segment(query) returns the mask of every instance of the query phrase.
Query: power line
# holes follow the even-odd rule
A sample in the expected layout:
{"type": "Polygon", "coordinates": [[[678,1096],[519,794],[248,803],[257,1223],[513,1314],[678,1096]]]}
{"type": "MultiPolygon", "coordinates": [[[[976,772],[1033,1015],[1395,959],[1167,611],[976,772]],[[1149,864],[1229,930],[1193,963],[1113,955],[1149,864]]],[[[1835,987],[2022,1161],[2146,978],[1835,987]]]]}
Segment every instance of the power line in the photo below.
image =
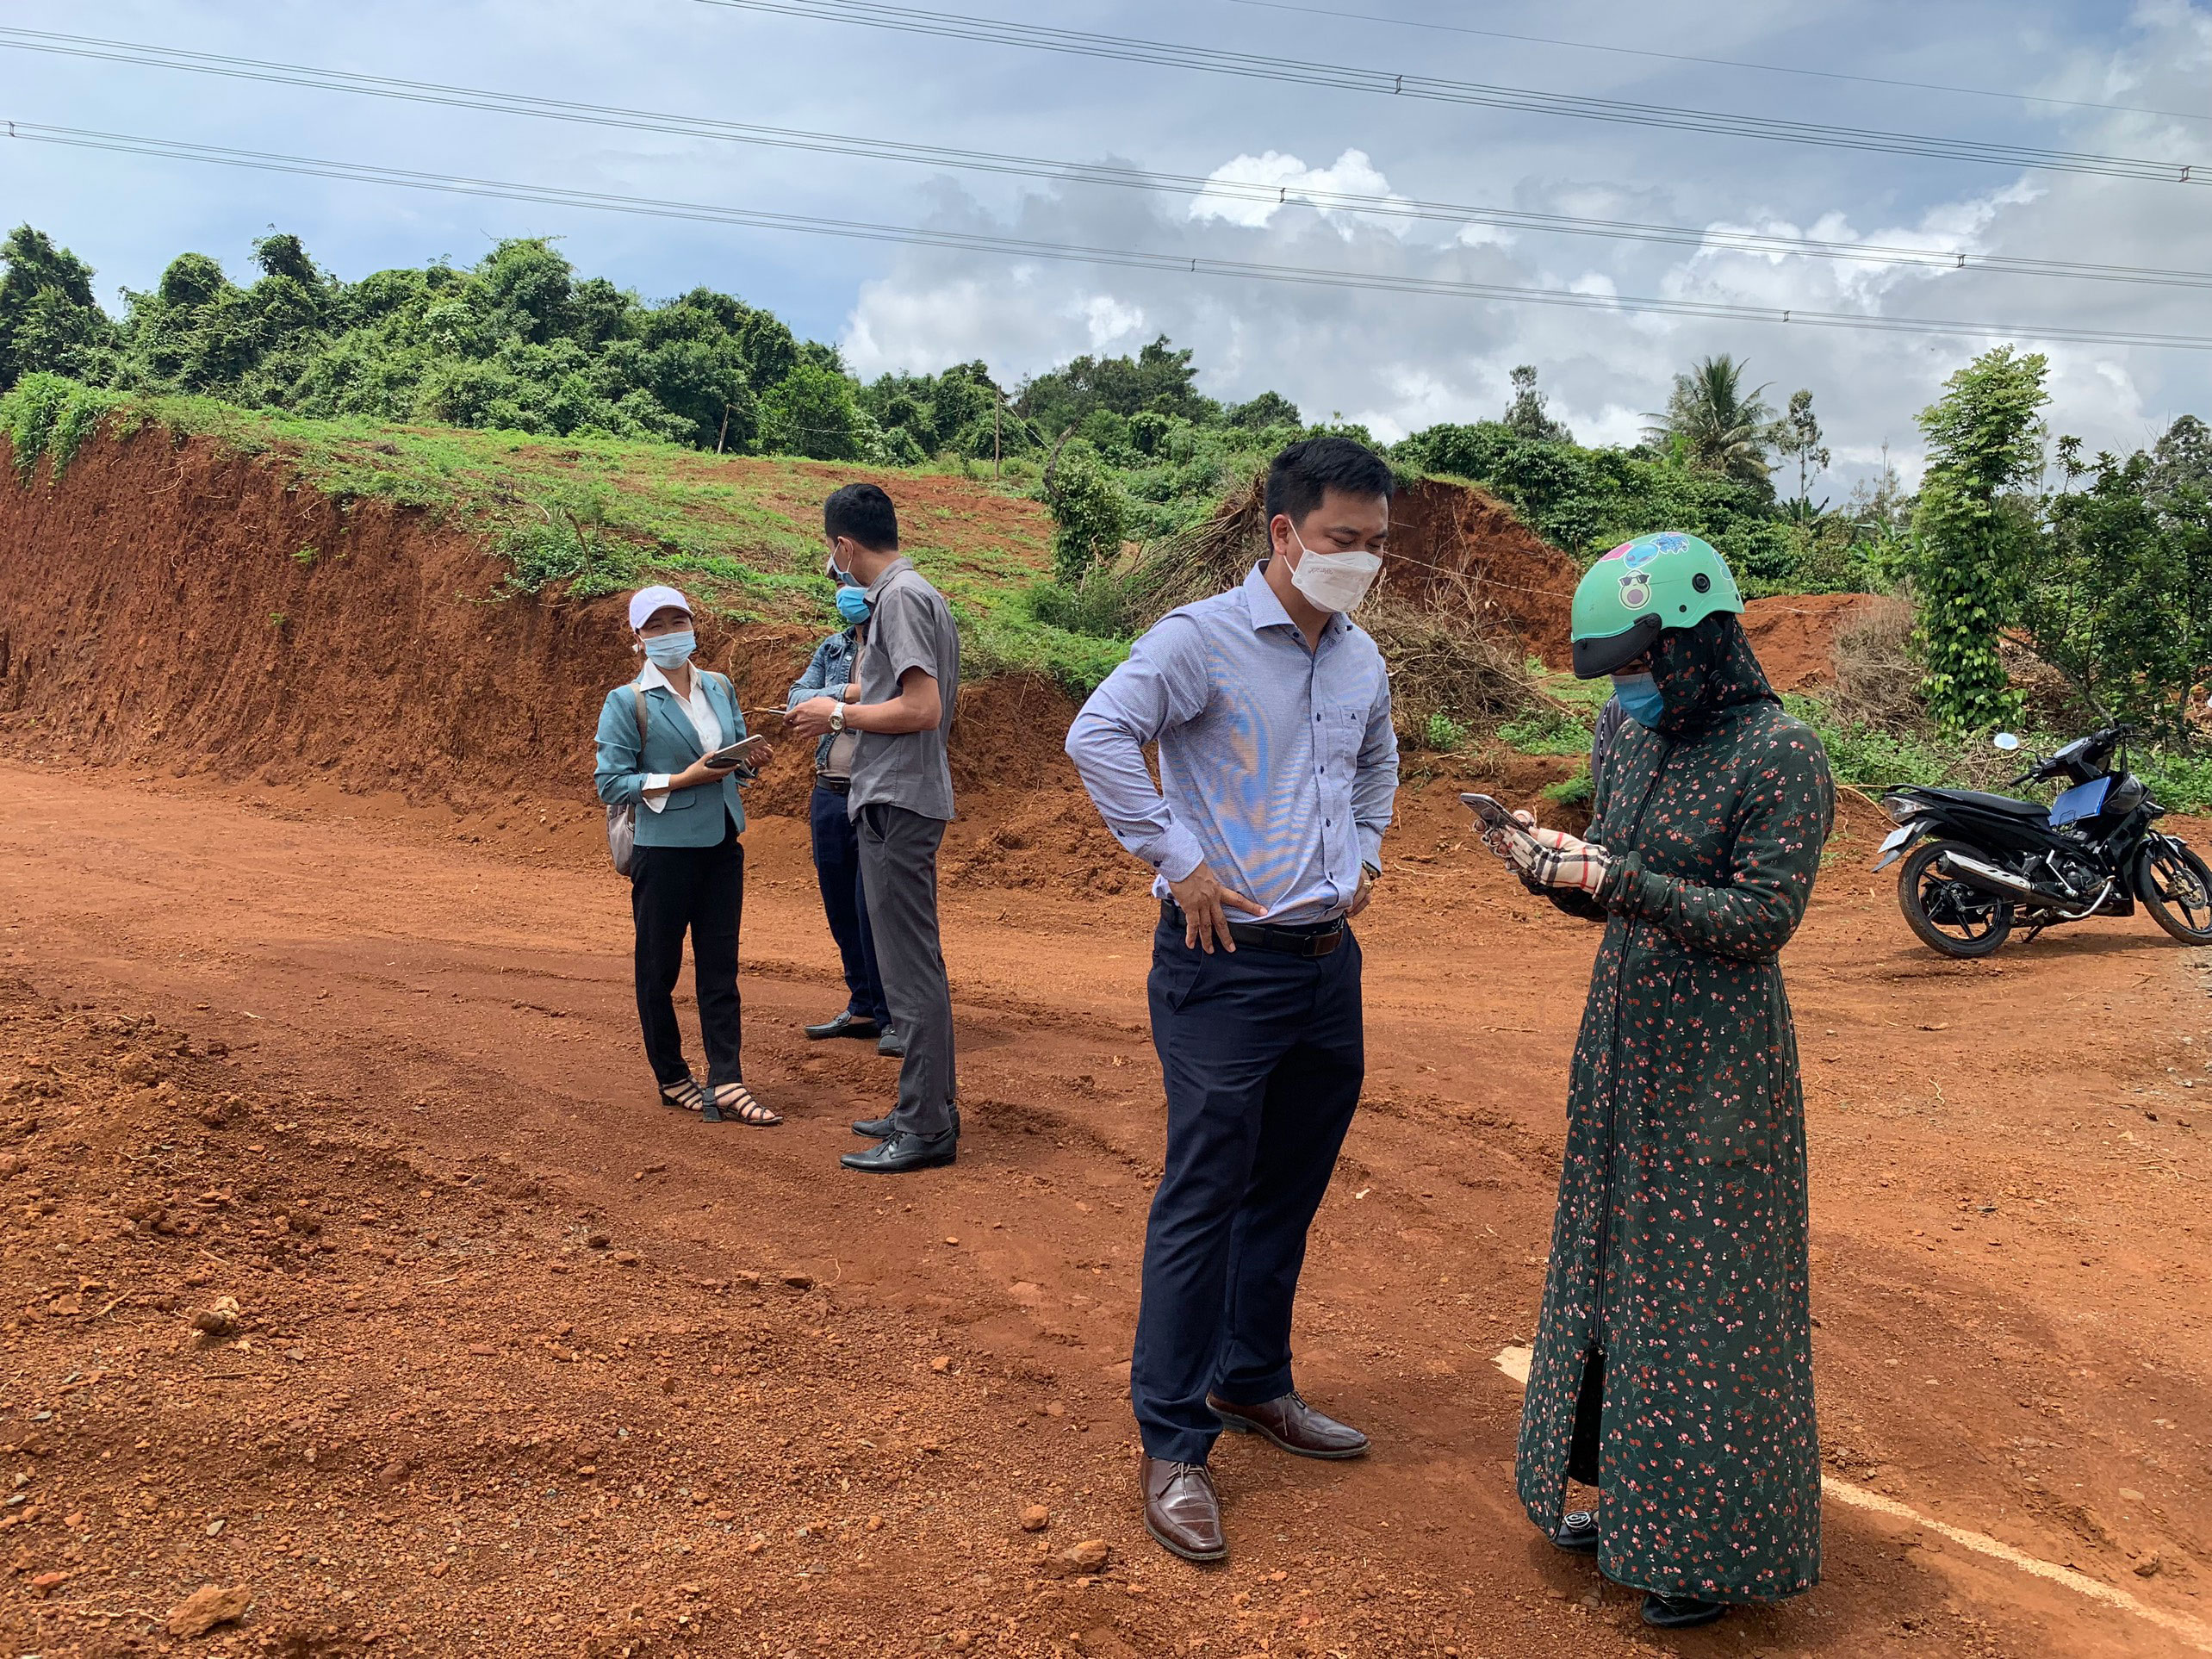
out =
{"type": "Polygon", "coordinates": [[[9,121],[6,133],[16,140],[534,203],[834,237],[1194,276],[1211,276],[1308,287],[1879,332],[1999,338],[2212,351],[2212,337],[2086,328],[2066,325],[2014,326],[1949,320],[1880,316],[1734,303],[1588,294],[1569,290],[1317,268],[1027,239],[916,227],[878,224],[503,182],[9,121]]]}
{"type": "Polygon", "coordinates": [[[889,5],[876,0],[696,0],[696,3],[1106,59],[1148,64],[1253,79],[1708,134],[2045,171],[2199,185],[2212,184],[2212,164],[2172,162],[1706,111],[1271,57],[889,5]]]}
{"type": "Polygon", "coordinates": [[[2023,92],[1865,75],[1784,65],[1680,53],[1389,16],[1291,3],[1287,0],[1229,0],[1230,3],[1335,19],[1388,25],[1658,60],[2000,100],[2045,104],[2061,108],[2146,115],[2198,121],[2212,121],[2212,115],[2134,105],[2063,98],[2023,92]]]}
{"type": "MultiPolygon", "coordinates": [[[[398,100],[610,127],[1171,194],[1194,192],[1221,201],[1280,207],[1292,199],[1289,186],[859,137],[601,105],[40,31],[0,28],[0,47],[398,100]]],[[[1297,200],[1321,209],[1391,219],[1414,219],[1787,257],[2196,289],[2212,287],[2212,272],[1859,243],[1594,218],[1300,187],[1297,200]]]]}

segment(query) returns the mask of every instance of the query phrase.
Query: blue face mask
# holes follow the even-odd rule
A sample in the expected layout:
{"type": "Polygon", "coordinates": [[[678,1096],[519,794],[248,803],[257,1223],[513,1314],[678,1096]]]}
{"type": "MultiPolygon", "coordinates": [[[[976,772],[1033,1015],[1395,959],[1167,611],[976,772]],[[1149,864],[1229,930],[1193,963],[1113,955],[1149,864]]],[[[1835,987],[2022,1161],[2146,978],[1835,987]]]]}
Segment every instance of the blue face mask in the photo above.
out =
{"type": "Polygon", "coordinates": [[[848,624],[857,624],[866,622],[871,614],[871,607],[864,589],[852,586],[840,586],[835,601],[840,614],[848,624]]]}
{"type": "Polygon", "coordinates": [[[1651,673],[1644,673],[1613,675],[1614,693],[1619,697],[1625,714],[1648,728],[1655,728],[1665,711],[1664,699],[1651,673]]]}
{"type": "Polygon", "coordinates": [[[665,670],[680,667],[690,660],[696,651],[696,635],[689,630],[646,639],[643,643],[644,654],[655,666],[665,670]]]}

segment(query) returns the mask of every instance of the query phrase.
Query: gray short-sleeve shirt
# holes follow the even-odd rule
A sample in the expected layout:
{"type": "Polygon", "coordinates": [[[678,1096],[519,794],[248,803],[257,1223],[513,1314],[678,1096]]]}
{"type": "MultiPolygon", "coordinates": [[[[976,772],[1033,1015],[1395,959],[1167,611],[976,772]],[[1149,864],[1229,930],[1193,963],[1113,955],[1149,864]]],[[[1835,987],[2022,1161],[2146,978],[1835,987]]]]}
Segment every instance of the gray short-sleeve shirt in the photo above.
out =
{"type": "Polygon", "coordinates": [[[867,637],[857,665],[861,703],[878,704],[896,699],[903,674],[916,668],[930,675],[939,687],[943,713],[936,728],[905,734],[861,733],[854,760],[848,811],[878,803],[898,806],[924,817],[949,822],[954,814],[947,743],[958,692],[960,643],[946,599],[903,556],[892,563],[867,591],[872,608],[867,637]]]}

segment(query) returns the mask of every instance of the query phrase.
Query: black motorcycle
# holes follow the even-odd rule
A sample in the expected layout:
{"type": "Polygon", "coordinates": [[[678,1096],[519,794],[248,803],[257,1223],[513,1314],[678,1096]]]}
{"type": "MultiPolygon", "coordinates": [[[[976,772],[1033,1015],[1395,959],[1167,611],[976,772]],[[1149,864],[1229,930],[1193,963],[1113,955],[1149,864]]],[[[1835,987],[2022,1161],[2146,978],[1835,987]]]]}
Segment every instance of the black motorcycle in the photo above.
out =
{"type": "MultiPolygon", "coordinates": [[[[2163,812],[2141,780],[2127,769],[2125,745],[2136,731],[2117,723],[2067,744],[2011,781],[2011,788],[2053,781],[2066,785],[2050,805],[1973,790],[1904,786],[1886,794],[1882,807],[1898,827],[1882,843],[1876,871],[1901,858],[1899,904],[1912,931],[1934,951],[1956,959],[1985,956],[2003,945],[2017,921],[2029,927],[2029,941],[2050,926],[2097,916],[2130,916],[2139,898],[2162,929],[2187,945],[2212,945],[2212,870],[2182,839],[2151,828],[2163,812]]],[[[2018,737],[2000,732],[1993,741],[2001,750],[2017,749],[2018,737]]]]}

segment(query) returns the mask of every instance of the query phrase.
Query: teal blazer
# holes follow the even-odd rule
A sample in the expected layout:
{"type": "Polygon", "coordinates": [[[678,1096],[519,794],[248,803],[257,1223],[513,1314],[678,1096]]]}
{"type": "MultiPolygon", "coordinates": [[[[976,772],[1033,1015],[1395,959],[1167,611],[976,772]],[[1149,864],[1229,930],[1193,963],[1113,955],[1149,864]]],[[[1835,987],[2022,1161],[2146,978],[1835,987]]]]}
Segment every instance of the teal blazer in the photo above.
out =
{"type": "MultiPolygon", "coordinates": [[[[595,788],[602,803],[636,806],[636,845],[707,848],[719,844],[724,836],[724,811],[740,834],[746,825],[736,778],[726,776],[718,781],[668,792],[664,808],[657,812],[643,803],[643,788],[649,774],[679,774],[705,754],[687,714],[671,692],[657,686],[645,693],[649,719],[642,752],[635,713],[636,685],[631,681],[607,693],[596,733],[595,788]]],[[[708,701],[722,724],[724,747],[747,734],[730,681],[724,676],[693,668],[704,680],[708,701]]]]}

